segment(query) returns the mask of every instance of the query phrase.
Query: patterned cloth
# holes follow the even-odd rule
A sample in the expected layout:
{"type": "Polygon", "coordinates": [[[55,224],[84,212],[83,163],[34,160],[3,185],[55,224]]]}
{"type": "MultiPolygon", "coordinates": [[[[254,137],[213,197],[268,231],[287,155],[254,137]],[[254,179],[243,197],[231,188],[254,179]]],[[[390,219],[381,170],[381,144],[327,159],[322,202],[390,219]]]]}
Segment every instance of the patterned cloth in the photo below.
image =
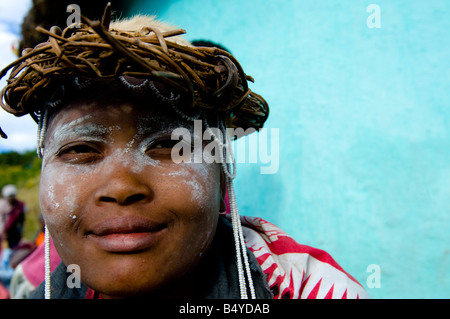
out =
{"type": "MultiPolygon", "coordinates": [[[[291,237],[275,225],[261,218],[241,216],[241,221],[247,247],[253,252],[263,271],[267,276],[267,281],[274,295],[274,299],[280,299],[284,298],[291,299],[356,299],[370,298],[363,287],[349,274],[344,271],[327,252],[298,243],[291,237]]],[[[231,216],[227,214],[222,215],[231,221],[231,216]]]]}

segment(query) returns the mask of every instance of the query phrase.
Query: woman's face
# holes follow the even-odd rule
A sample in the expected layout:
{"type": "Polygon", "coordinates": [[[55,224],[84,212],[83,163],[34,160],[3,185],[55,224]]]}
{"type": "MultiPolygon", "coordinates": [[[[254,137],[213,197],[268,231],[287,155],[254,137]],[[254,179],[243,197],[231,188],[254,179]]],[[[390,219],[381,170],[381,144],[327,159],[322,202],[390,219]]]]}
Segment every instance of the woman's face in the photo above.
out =
{"type": "Polygon", "coordinates": [[[52,118],[47,131],[40,187],[40,205],[54,244],[65,265],[77,264],[80,268],[82,282],[102,294],[103,298],[136,296],[161,290],[174,284],[192,271],[209,247],[216,229],[221,197],[219,165],[203,163],[174,163],[171,158],[171,144],[179,141],[171,141],[171,132],[178,127],[192,128],[167,112],[123,103],[115,105],[104,105],[77,103],[65,107],[52,118]]]}

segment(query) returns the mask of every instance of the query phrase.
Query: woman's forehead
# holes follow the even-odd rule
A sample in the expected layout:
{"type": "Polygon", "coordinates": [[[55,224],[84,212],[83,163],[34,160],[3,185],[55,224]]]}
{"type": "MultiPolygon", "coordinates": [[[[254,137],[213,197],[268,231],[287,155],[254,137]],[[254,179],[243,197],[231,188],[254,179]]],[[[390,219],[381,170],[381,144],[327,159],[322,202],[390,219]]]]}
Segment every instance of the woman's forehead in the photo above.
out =
{"type": "Polygon", "coordinates": [[[104,104],[96,102],[91,102],[87,103],[76,103],[68,105],[57,112],[52,118],[50,124],[49,129],[54,130],[75,130],[80,127],[91,127],[94,131],[100,128],[132,126],[141,131],[146,130],[157,131],[189,126],[189,124],[166,107],[158,105],[145,105],[129,103],[104,104]]]}

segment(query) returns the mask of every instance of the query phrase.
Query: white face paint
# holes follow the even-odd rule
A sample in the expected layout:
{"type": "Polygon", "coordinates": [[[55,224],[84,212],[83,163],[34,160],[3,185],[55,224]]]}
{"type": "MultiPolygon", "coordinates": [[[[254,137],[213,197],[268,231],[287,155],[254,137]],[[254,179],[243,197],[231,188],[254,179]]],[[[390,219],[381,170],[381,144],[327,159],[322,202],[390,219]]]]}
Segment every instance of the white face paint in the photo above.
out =
{"type": "Polygon", "coordinates": [[[167,115],[129,105],[108,106],[74,105],[59,111],[49,123],[45,146],[41,178],[40,197],[41,210],[61,258],[67,264],[77,264],[81,267],[82,280],[89,286],[108,295],[114,295],[115,291],[124,291],[138,287],[147,291],[183,275],[198,263],[199,256],[204,256],[213,238],[217,222],[221,196],[220,183],[220,168],[219,164],[195,163],[176,163],[171,160],[171,152],[164,143],[171,139],[171,130],[186,124],[167,115]],[[125,217],[147,218],[164,227],[164,232],[151,249],[125,254],[112,254],[101,249],[88,238],[93,226],[108,220],[125,217]]]}

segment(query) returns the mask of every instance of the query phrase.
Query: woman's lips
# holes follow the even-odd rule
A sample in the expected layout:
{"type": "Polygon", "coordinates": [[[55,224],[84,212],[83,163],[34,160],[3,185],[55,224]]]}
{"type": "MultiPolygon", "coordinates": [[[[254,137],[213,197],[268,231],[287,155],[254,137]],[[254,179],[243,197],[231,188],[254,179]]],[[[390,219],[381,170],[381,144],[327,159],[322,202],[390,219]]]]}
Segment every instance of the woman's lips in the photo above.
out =
{"type": "Polygon", "coordinates": [[[110,218],[95,224],[91,231],[88,231],[86,235],[91,240],[98,246],[104,250],[110,252],[120,253],[135,252],[147,249],[156,244],[166,230],[167,226],[138,216],[124,216],[126,217],[110,218]]]}

